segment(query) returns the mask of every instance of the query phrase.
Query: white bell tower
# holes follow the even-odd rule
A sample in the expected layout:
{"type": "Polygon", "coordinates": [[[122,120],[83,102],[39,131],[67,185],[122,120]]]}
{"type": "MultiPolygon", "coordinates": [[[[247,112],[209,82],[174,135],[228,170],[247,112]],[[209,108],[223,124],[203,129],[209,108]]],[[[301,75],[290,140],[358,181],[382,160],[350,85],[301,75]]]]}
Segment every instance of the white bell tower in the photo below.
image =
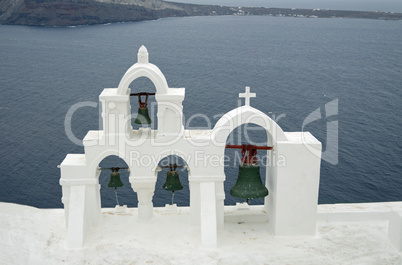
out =
{"type": "MultiPolygon", "coordinates": [[[[250,123],[261,126],[267,132],[267,154],[275,161],[283,157],[284,163],[267,165],[265,181],[269,194],[265,199],[264,205],[249,206],[259,213],[258,220],[268,223],[268,227],[273,235],[315,235],[316,218],[320,172],[321,143],[308,132],[285,132],[267,115],[251,106],[250,99],[258,100],[256,93],[251,93],[249,87],[238,96],[245,98],[245,105],[232,110],[224,115],[211,130],[186,130],[183,126],[183,102],[185,94],[185,88],[169,88],[165,77],[156,65],[149,63],[148,50],[143,46],[139,49],[137,62],[126,71],[117,88],[105,88],[99,97],[102,107],[103,129],[94,131],[89,131],[84,139],[84,154],[68,154],[61,164],[61,174],[60,183],[62,187],[66,222],[68,228],[67,243],[70,248],[83,248],[88,229],[99,224],[101,213],[101,204],[99,178],[100,172],[99,163],[107,156],[114,155],[124,159],[130,170],[129,182],[138,199],[138,215],[140,219],[149,220],[153,217],[154,208],[152,203],[160,160],[169,155],[177,155],[185,161],[189,171],[190,203],[189,218],[192,224],[199,226],[201,246],[215,249],[218,245],[218,231],[224,228],[225,220],[243,218],[242,214],[229,216],[228,212],[233,212],[232,206],[225,206],[224,182],[226,178],[223,163],[219,163],[224,157],[227,138],[232,131],[243,124],[250,123]],[[142,128],[133,131],[130,101],[130,84],[139,77],[146,77],[152,81],[156,89],[155,97],[158,105],[158,129],[142,128]],[[141,163],[138,157],[148,157],[157,163],[141,163]]],[[[247,220],[255,218],[250,216],[247,220]]]]}

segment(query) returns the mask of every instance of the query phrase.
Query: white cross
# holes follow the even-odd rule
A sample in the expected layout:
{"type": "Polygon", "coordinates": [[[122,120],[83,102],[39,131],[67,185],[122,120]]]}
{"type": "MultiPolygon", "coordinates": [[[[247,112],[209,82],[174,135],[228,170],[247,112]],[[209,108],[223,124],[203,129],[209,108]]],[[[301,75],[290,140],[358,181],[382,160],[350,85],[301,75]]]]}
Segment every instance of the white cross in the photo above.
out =
{"type": "Polygon", "coordinates": [[[246,88],[245,93],[239,93],[239,97],[241,97],[245,98],[245,106],[250,106],[250,98],[252,97],[256,97],[256,93],[250,93],[250,87],[246,86],[245,88],[245,90],[246,88]]]}

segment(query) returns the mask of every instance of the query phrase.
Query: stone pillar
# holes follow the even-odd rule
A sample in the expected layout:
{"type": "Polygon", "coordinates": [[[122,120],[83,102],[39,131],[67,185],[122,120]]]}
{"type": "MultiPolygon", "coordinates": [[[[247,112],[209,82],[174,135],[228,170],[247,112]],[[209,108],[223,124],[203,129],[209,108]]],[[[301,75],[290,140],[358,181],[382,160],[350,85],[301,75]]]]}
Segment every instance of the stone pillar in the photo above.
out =
{"type": "Polygon", "coordinates": [[[190,212],[191,224],[194,225],[199,225],[200,221],[200,183],[195,181],[192,181],[191,178],[189,182],[190,194],[190,212]]]}
{"type": "Polygon", "coordinates": [[[152,201],[154,193],[156,181],[156,177],[130,177],[129,179],[133,189],[137,193],[138,203],[138,210],[139,218],[144,220],[148,220],[152,218],[153,214],[153,203],[152,201]]]}
{"type": "Polygon", "coordinates": [[[402,252],[402,213],[400,212],[392,211],[390,215],[389,228],[388,233],[388,237],[390,241],[399,252],[402,252]]]}
{"type": "Polygon", "coordinates": [[[90,185],[86,185],[86,201],[87,205],[86,206],[88,213],[88,215],[89,225],[94,226],[98,226],[101,215],[100,193],[100,185],[97,177],[97,179],[92,181],[95,182],[90,185]]]}
{"type": "Polygon", "coordinates": [[[277,142],[275,149],[276,154],[274,164],[275,169],[268,171],[276,173],[269,182],[271,197],[268,201],[270,205],[268,209],[270,231],[275,235],[289,235],[293,236],[304,235],[315,235],[319,185],[321,153],[321,143],[308,132],[285,133],[289,141],[277,142]],[[320,152],[311,152],[311,147],[320,152]]]}
{"type": "Polygon", "coordinates": [[[153,204],[152,199],[154,192],[148,189],[136,189],[137,194],[138,198],[138,213],[140,218],[144,220],[148,220],[152,218],[153,214],[153,204]]]}
{"type": "Polygon", "coordinates": [[[215,182],[211,181],[206,182],[200,182],[200,217],[201,239],[201,247],[208,248],[217,248],[217,216],[216,201],[215,182]]]}
{"type": "Polygon", "coordinates": [[[100,201],[98,176],[93,171],[93,175],[88,173],[85,156],[80,154],[68,154],[60,165],[61,173],[60,185],[62,186],[63,195],[62,200],[64,204],[66,224],[68,228],[67,240],[69,248],[81,248],[84,243],[84,238],[90,225],[97,225],[99,221],[101,212],[100,201]]]}
{"type": "Polygon", "coordinates": [[[70,186],[68,185],[64,185],[63,186],[62,181],[60,181],[60,185],[62,186],[62,198],[61,200],[64,206],[64,212],[65,222],[65,226],[68,227],[69,212],[70,198],[70,186]]]}
{"type": "Polygon", "coordinates": [[[85,185],[75,185],[70,187],[70,196],[68,224],[67,243],[67,248],[83,248],[84,241],[88,226],[88,222],[87,217],[85,213],[85,185]]]}
{"type": "Polygon", "coordinates": [[[184,127],[182,122],[183,118],[183,109],[182,102],[184,98],[184,88],[175,88],[175,94],[171,95],[166,95],[156,94],[156,99],[158,102],[158,111],[157,115],[158,119],[158,135],[181,135],[184,131],[184,127]]]}
{"type": "Polygon", "coordinates": [[[223,230],[224,226],[224,202],[225,198],[224,185],[223,181],[218,181],[220,182],[216,182],[216,193],[217,221],[217,226],[219,230],[223,230]]]}
{"type": "Polygon", "coordinates": [[[121,95],[117,94],[117,88],[107,88],[100,94],[99,98],[102,104],[103,130],[109,145],[114,145],[116,140],[113,138],[115,134],[123,134],[130,135],[132,129],[131,122],[130,103],[130,99],[129,95],[121,95]]]}

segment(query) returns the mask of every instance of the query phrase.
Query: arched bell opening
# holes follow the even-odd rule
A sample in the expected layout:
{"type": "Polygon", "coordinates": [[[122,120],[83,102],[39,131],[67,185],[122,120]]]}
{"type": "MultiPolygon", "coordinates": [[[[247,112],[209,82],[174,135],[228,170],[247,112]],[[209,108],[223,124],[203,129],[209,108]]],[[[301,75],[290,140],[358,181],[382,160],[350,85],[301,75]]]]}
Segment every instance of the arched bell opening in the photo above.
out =
{"type": "Polygon", "coordinates": [[[133,191],[130,184],[129,179],[130,171],[128,165],[119,157],[114,155],[110,155],[102,160],[99,164],[100,171],[99,180],[100,187],[101,207],[104,208],[113,208],[119,204],[120,206],[125,205],[129,207],[137,207],[138,203],[137,196],[133,191]]]}
{"type": "Polygon", "coordinates": [[[250,167],[240,166],[242,163],[242,148],[228,148],[228,146],[232,146],[252,145],[262,147],[267,147],[268,137],[266,129],[256,124],[247,123],[239,126],[232,131],[229,135],[226,142],[227,148],[225,148],[225,166],[224,170],[226,178],[224,184],[225,198],[224,205],[236,205],[236,203],[243,203],[247,202],[250,205],[264,205],[264,203],[266,196],[262,197],[263,190],[266,185],[266,176],[267,164],[269,161],[269,157],[267,157],[267,150],[256,150],[257,167],[250,167]],[[251,191],[251,194],[259,197],[250,199],[241,198],[242,188],[246,185],[250,174],[252,176],[249,181],[252,181],[253,187],[256,187],[255,192],[251,191]],[[262,183],[261,185],[258,180],[258,175],[262,183]]]}
{"type": "Polygon", "coordinates": [[[156,183],[153,202],[155,207],[163,207],[168,204],[168,205],[175,204],[180,207],[190,205],[189,175],[189,171],[186,163],[184,159],[179,156],[175,155],[168,155],[159,161],[158,166],[157,181],[156,183]]]}
{"type": "Polygon", "coordinates": [[[147,77],[139,77],[133,81],[130,85],[131,94],[130,98],[131,118],[131,123],[134,130],[145,127],[155,130],[157,129],[157,114],[158,106],[157,102],[155,98],[156,90],[154,83],[147,77]],[[139,95],[132,95],[134,94],[141,94],[139,95]]]}

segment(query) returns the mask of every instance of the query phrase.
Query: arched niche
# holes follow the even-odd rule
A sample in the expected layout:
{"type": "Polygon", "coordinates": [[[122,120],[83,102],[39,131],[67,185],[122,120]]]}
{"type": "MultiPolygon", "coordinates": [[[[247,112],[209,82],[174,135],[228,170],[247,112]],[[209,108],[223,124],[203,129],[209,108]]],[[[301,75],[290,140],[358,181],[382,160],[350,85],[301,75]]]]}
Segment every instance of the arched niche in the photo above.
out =
{"type": "MultiPolygon", "coordinates": [[[[110,180],[111,170],[105,169],[100,171],[98,176],[100,187],[100,200],[102,208],[112,208],[117,206],[116,199],[114,188],[108,187],[108,184],[110,180]]],[[[117,188],[117,192],[119,203],[119,205],[126,205],[129,207],[137,207],[138,203],[137,196],[133,191],[129,182],[130,170],[124,169],[119,170],[121,180],[125,186],[117,188]]],[[[130,168],[125,161],[119,157],[114,155],[109,155],[101,160],[99,164],[99,168],[109,168],[113,167],[126,168],[130,168]]]]}
{"type": "MultiPolygon", "coordinates": [[[[153,82],[148,77],[142,76],[133,81],[130,85],[130,89],[131,93],[147,92],[148,93],[156,93],[156,88],[153,82]]],[[[150,95],[148,98],[148,112],[152,122],[151,124],[145,126],[149,126],[152,129],[157,129],[158,120],[157,116],[158,109],[158,105],[154,95],[150,95]]],[[[131,123],[134,130],[143,127],[144,125],[135,124],[134,121],[137,117],[139,107],[138,96],[130,96],[131,123]]],[[[146,96],[141,96],[141,102],[144,102],[146,100],[146,96]]]]}
{"type": "Polygon", "coordinates": [[[183,118],[183,108],[182,103],[184,99],[185,92],[185,88],[169,88],[165,77],[159,68],[149,62],[148,57],[148,51],[143,45],[138,52],[138,62],[136,63],[127,70],[116,89],[105,89],[100,98],[104,106],[103,111],[105,134],[123,133],[130,135],[132,127],[131,122],[131,114],[134,110],[130,112],[129,96],[131,92],[139,92],[137,91],[131,91],[129,87],[137,78],[147,78],[152,82],[156,90],[155,99],[157,102],[157,129],[159,135],[178,135],[184,133],[183,118]],[[114,125],[114,121],[110,122],[109,118],[111,110],[117,108],[119,113],[123,114],[118,123],[124,125],[116,129],[109,129],[110,125],[114,125]]]}
{"type": "MultiPolygon", "coordinates": [[[[271,157],[276,160],[276,154],[275,150],[278,146],[278,142],[286,142],[287,138],[282,129],[272,119],[262,112],[250,106],[242,106],[231,111],[222,116],[215,125],[211,133],[212,140],[215,146],[219,146],[220,154],[224,156],[226,143],[229,136],[237,127],[246,124],[254,124],[263,128],[266,132],[267,138],[266,146],[272,146],[274,151],[266,151],[268,156],[268,152],[272,152],[271,157]]],[[[268,165],[266,168],[265,176],[261,174],[261,178],[265,180],[265,185],[267,186],[270,193],[264,200],[264,205],[265,211],[272,215],[276,214],[269,208],[274,204],[276,189],[275,185],[276,175],[276,167],[268,165]]],[[[220,202],[218,217],[223,220],[224,211],[223,210],[223,201],[220,202]]],[[[224,183],[221,183],[217,192],[224,193],[224,183]]],[[[265,213],[261,220],[267,221],[266,214],[265,213]]]]}
{"type": "Polygon", "coordinates": [[[183,156],[172,154],[164,156],[160,159],[158,163],[158,167],[154,170],[157,177],[155,188],[154,197],[158,197],[162,200],[159,202],[154,202],[154,206],[159,207],[165,206],[165,204],[171,204],[172,193],[163,189],[162,187],[166,181],[167,173],[170,169],[166,167],[170,164],[176,164],[184,167],[179,167],[175,170],[179,172],[179,178],[183,188],[182,190],[175,191],[174,203],[181,207],[182,206],[190,206],[190,190],[189,185],[190,171],[188,165],[183,156]]]}
{"type": "MultiPolygon", "coordinates": [[[[110,156],[115,156],[122,160],[126,165],[130,165],[128,159],[127,161],[126,156],[125,154],[120,152],[115,149],[107,149],[105,150],[100,152],[94,157],[88,161],[87,162],[89,166],[89,174],[92,176],[97,177],[97,174],[99,170],[99,165],[101,161],[110,156]]],[[[86,159],[90,159],[88,157],[88,155],[86,159]]]]}
{"type": "MultiPolygon", "coordinates": [[[[228,136],[226,143],[228,145],[237,145],[248,144],[260,146],[267,146],[268,140],[268,136],[265,129],[258,125],[248,123],[237,126],[228,136]]],[[[239,166],[241,163],[241,149],[235,149],[225,148],[225,157],[226,157],[224,170],[225,174],[224,188],[225,192],[225,205],[235,205],[237,202],[242,203],[246,200],[231,196],[230,191],[237,182],[239,171],[239,166]]],[[[264,185],[266,184],[266,167],[271,151],[262,150],[258,150],[258,163],[260,167],[260,173],[261,179],[264,185]]],[[[249,205],[264,205],[264,198],[259,198],[257,199],[250,200],[249,205]]]]}

